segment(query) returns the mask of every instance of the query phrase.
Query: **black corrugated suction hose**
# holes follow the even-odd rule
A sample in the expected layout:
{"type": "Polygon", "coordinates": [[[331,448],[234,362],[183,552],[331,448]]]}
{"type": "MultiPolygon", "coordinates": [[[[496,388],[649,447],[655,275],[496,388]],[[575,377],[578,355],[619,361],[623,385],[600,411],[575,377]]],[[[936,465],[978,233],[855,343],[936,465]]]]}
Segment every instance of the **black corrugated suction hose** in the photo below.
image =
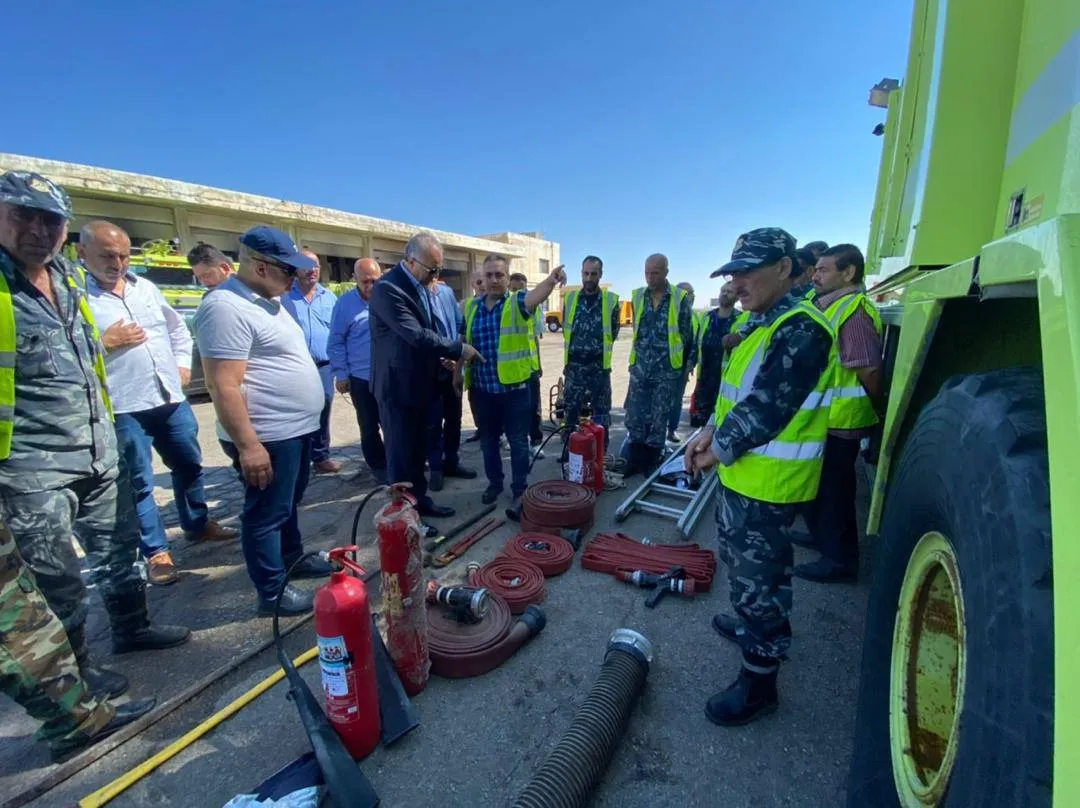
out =
{"type": "Polygon", "coordinates": [[[618,629],[611,636],[599,676],[567,731],[513,804],[513,808],[580,808],[586,805],[592,792],[610,761],[617,743],[624,731],[631,711],[643,688],[653,656],[651,644],[640,634],[629,629],[618,629]]]}

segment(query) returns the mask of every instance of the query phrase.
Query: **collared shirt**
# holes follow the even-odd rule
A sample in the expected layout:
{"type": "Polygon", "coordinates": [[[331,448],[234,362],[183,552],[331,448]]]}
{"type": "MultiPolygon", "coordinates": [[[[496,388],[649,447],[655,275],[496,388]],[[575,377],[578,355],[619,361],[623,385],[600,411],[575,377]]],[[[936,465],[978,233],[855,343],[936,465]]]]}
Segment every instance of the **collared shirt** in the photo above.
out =
{"type": "Polygon", "coordinates": [[[400,262],[400,266],[416,290],[420,301],[420,305],[427,318],[427,323],[422,324],[434,330],[435,324],[433,319],[431,302],[425,287],[413,276],[404,262],[400,262]]]}
{"type": "Polygon", "coordinates": [[[118,461],[115,431],[104,402],[101,386],[94,368],[96,356],[105,354],[103,347],[93,338],[91,325],[82,317],[78,303],[83,292],[70,289],[67,277],[79,278],[79,272],[64,256],[57,256],[47,267],[57,306],[53,306],[27,279],[12,257],[0,247],[0,267],[10,290],[16,325],[15,400],[11,454],[0,463],[0,489],[23,493],[58,489],[78,480],[114,470],[118,461]]]}
{"type": "MultiPolygon", "coordinates": [[[[644,297],[644,311],[635,334],[635,346],[636,360],[630,371],[636,375],[648,377],[658,374],[678,376],[683,372],[672,367],[668,340],[668,314],[673,287],[669,284],[658,306],[653,307],[651,291],[646,287],[644,297]]],[[[684,296],[678,311],[678,325],[684,346],[684,369],[696,355],[692,311],[689,298],[684,296]]]]}
{"type": "MultiPolygon", "coordinates": [[[[503,308],[507,301],[511,299],[509,292],[492,307],[488,308],[486,296],[481,298],[478,303],[472,329],[473,344],[486,361],[471,363],[474,386],[484,392],[497,394],[524,387],[525,383],[510,385],[504,385],[499,381],[497,368],[498,346],[503,308]]],[[[526,291],[513,292],[513,298],[523,317],[527,318],[529,313],[525,305],[526,291]]]]}
{"type": "MultiPolygon", "coordinates": [[[[882,340],[870,316],[860,307],[840,327],[837,332],[837,345],[840,364],[845,368],[853,370],[883,366],[883,349],[882,340]]],[[[851,294],[866,292],[862,284],[855,284],[821,296],[815,297],[813,301],[823,312],[841,298],[851,294]]],[[[874,426],[855,429],[830,429],[829,434],[850,439],[860,439],[873,434],[874,426]]]]}
{"type": "Polygon", "coordinates": [[[369,381],[371,373],[371,344],[370,311],[368,302],[363,299],[356,288],[339,298],[333,309],[328,344],[328,352],[331,373],[335,379],[342,380],[350,376],[369,381]]]}
{"type": "Polygon", "coordinates": [[[295,282],[288,292],[281,297],[281,303],[302,329],[310,354],[317,364],[322,364],[328,361],[327,348],[332,313],[337,299],[334,293],[320,284],[316,284],[313,298],[309,302],[295,282]]]}
{"type": "Polygon", "coordinates": [[[429,293],[431,302],[435,317],[442,326],[442,335],[457,340],[464,329],[463,318],[458,308],[457,302],[452,289],[444,283],[436,283],[429,293]]]}
{"type": "Polygon", "coordinates": [[[104,331],[116,322],[134,323],[142,327],[147,337],[145,342],[108,352],[105,359],[110,394],[115,413],[140,412],[185,400],[178,368],[191,369],[193,341],[183,318],[168,305],[159,289],[150,281],[128,272],[120,295],[104,290],[92,275],[86,275],[90,306],[100,330],[104,331]]]}
{"type": "MultiPolygon", "coordinates": [[[[309,352],[302,329],[277,300],[267,299],[257,294],[234,274],[202,302],[195,316],[195,328],[200,354],[205,357],[226,360],[244,360],[247,364],[241,388],[252,427],[262,443],[285,440],[310,434],[317,429],[325,398],[318,371],[309,352]]],[[[218,423],[218,436],[225,440],[232,439],[218,423]]]]}

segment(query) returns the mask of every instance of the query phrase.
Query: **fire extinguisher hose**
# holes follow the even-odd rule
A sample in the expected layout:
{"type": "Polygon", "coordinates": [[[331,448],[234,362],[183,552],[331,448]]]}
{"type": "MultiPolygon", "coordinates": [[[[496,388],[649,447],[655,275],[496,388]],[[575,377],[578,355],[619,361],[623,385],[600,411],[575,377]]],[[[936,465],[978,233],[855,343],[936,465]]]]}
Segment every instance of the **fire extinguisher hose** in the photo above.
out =
{"type": "Polygon", "coordinates": [[[493,593],[504,599],[513,614],[522,614],[528,606],[543,602],[546,593],[543,573],[532,562],[510,557],[500,554],[482,567],[474,563],[468,566],[468,578],[470,585],[487,588],[493,593]]]}
{"type": "Polygon", "coordinates": [[[616,575],[620,569],[640,570],[661,576],[675,566],[684,568],[687,577],[694,580],[697,591],[709,591],[716,571],[716,558],[714,553],[695,544],[644,544],[624,534],[599,534],[586,544],[581,556],[581,566],[588,570],[616,575]]]}
{"type": "Polygon", "coordinates": [[[464,678],[482,675],[501,665],[531,638],[542,631],[547,621],[542,609],[529,605],[517,620],[513,619],[508,604],[499,596],[491,595],[488,610],[480,621],[473,623],[460,622],[447,609],[435,607],[430,608],[428,627],[428,643],[433,673],[444,678],[464,678]]]}
{"type": "Polygon", "coordinates": [[[522,499],[522,515],[532,523],[551,527],[575,527],[593,519],[596,500],[596,496],[594,491],[580,484],[561,480],[549,480],[535,483],[527,488],[522,499]]]}
{"type": "Polygon", "coordinates": [[[581,808],[588,804],[591,793],[610,762],[618,742],[624,732],[632,710],[644,686],[653,656],[651,644],[641,635],[629,629],[618,629],[611,636],[598,677],[570,726],[513,804],[513,808],[581,808]]]}
{"type": "Polygon", "coordinates": [[[567,540],[540,532],[523,532],[508,540],[503,550],[507,556],[530,562],[540,569],[545,577],[557,576],[567,571],[573,564],[574,548],[567,540]]]}

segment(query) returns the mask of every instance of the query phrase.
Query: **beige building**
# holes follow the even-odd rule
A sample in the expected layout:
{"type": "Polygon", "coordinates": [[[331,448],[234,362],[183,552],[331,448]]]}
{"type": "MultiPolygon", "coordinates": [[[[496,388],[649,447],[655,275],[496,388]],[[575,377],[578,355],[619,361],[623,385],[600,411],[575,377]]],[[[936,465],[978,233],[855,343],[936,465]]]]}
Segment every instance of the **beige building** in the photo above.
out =
{"type": "MultiPolygon", "coordinates": [[[[375,217],[145,175],[0,152],[0,172],[11,170],[35,171],[63,185],[73,199],[76,217],[71,230],[74,234],[86,220],[101,218],[117,223],[129,233],[135,246],[154,240],[174,241],[177,253],[184,254],[200,242],[210,243],[235,258],[239,235],[255,224],[272,224],[289,233],[298,244],[318,252],[324,267],[323,282],[349,281],[355,259],[374,256],[385,269],[401,260],[406,240],[420,229],[431,229],[445,244],[445,279],[460,299],[471,284],[471,272],[492,252],[509,258],[511,272],[523,272],[531,285],[541,281],[560,260],[560,244],[545,240],[540,233],[500,233],[478,238],[375,217]]],[[[548,303],[548,308],[559,309],[558,291],[548,303]]]]}

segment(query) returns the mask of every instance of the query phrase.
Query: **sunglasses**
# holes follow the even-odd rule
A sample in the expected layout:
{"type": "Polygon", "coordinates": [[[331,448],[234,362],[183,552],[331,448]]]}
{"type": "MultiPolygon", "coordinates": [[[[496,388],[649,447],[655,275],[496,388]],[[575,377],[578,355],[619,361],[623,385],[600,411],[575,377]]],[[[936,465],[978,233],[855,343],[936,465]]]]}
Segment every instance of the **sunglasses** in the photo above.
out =
{"type": "Polygon", "coordinates": [[[266,258],[260,258],[259,261],[266,265],[275,267],[291,277],[295,276],[297,273],[297,269],[289,265],[266,258]]]}

